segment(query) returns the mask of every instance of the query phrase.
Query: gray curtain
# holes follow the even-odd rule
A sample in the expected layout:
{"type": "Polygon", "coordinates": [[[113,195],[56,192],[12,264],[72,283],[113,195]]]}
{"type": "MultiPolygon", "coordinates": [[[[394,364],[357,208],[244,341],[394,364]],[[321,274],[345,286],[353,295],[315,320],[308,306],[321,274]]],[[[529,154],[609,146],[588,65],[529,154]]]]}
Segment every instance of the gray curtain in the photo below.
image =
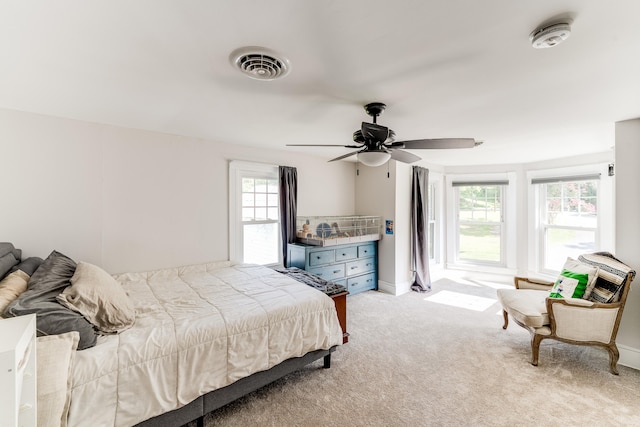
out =
{"type": "Polygon", "coordinates": [[[431,281],[429,271],[428,236],[428,202],[427,198],[428,190],[428,169],[413,165],[412,170],[411,222],[411,259],[412,269],[414,273],[413,282],[410,289],[419,292],[426,292],[431,290],[431,281]]]}
{"type": "Polygon", "coordinates": [[[279,166],[279,201],[281,229],[281,237],[283,260],[283,265],[287,267],[287,244],[295,242],[296,232],[297,198],[297,171],[295,167],[279,166]]]}

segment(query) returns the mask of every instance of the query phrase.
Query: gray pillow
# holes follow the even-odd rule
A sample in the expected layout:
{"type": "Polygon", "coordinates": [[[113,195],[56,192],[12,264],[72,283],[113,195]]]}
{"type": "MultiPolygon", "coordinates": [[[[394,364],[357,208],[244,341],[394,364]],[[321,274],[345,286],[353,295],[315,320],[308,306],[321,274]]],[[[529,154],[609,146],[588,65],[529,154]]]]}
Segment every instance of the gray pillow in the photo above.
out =
{"type": "Polygon", "coordinates": [[[34,272],[31,276],[27,290],[32,292],[33,295],[53,295],[52,301],[54,301],[56,295],[62,291],[65,287],[70,285],[70,280],[75,272],[76,264],[72,259],[54,250],[34,272]]]}
{"type": "Polygon", "coordinates": [[[27,290],[20,295],[17,299],[10,303],[4,313],[5,317],[25,315],[34,313],[37,315],[36,322],[36,328],[39,336],[60,334],[72,331],[78,331],[80,335],[79,350],[91,347],[96,344],[97,334],[93,327],[82,315],[63,306],[56,301],[56,296],[62,292],[70,284],[70,280],[75,271],[76,263],[66,256],[54,250],[34,273],[29,280],[27,290]]]}
{"type": "Polygon", "coordinates": [[[14,245],[12,243],[8,242],[0,242],[0,258],[8,253],[13,253],[14,257],[18,260],[20,260],[22,255],[22,251],[20,249],[16,249],[14,245]]]}
{"type": "Polygon", "coordinates": [[[11,269],[19,263],[19,261],[12,252],[8,252],[0,257],[0,281],[9,273],[11,269]]]}
{"type": "Polygon", "coordinates": [[[36,270],[43,262],[42,258],[36,257],[29,257],[13,267],[10,272],[11,273],[15,272],[16,270],[20,270],[26,273],[31,277],[36,270]]]}

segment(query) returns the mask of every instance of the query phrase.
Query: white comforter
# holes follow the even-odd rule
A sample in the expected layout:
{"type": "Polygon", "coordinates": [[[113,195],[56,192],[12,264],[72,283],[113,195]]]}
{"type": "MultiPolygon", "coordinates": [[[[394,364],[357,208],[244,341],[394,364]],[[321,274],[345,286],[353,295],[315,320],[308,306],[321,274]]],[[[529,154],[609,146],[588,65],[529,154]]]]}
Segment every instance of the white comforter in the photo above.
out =
{"type": "Polygon", "coordinates": [[[100,337],[96,346],[76,353],[68,426],[129,426],[162,413],[181,407],[201,395],[259,371],[268,369],[288,358],[301,356],[312,350],[329,348],[342,343],[342,336],[333,301],[322,293],[268,268],[252,265],[233,265],[224,262],[197,265],[143,273],[129,273],[116,276],[135,304],[137,314],[135,326],[118,335],[100,337]]]}

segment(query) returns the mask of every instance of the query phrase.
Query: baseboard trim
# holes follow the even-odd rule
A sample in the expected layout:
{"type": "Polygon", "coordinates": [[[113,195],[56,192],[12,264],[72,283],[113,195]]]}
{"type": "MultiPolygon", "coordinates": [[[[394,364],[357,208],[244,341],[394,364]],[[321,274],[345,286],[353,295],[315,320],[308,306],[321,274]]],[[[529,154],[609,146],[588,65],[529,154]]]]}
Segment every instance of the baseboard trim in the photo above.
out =
{"type": "Polygon", "coordinates": [[[398,283],[394,284],[380,280],[378,282],[378,291],[396,296],[403,295],[401,294],[407,293],[411,290],[410,286],[411,286],[409,282],[398,283]]]}
{"type": "Polygon", "coordinates": [[[640,349],[638,349],[618,344],[617,344],[620,354],[620,358],[618,364],[638,370],[640,370],[640,349]]]}

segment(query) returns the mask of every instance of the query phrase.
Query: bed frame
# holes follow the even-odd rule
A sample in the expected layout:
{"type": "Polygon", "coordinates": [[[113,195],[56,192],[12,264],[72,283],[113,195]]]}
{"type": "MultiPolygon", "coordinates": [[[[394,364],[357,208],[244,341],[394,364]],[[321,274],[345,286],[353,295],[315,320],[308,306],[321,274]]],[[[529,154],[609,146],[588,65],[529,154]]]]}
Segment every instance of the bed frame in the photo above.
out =
{"type": "Polygon", "coordinates": [[[331,363],[331,353],[335,351],[336,345],[327,350],[316,350],[297,358],[288,359],[266,371],[258,372],[250,376],[239,380],[225,387],[210,392],[196,399],[185,406],[149,419],[136,425],[138,427],[175,427],[182,426],[197,419],[197,427],[204,427],[204,415],[226,405],[231,402],[295,371],[319,359],[324,358],[323,368],[328,369],[331,363]]]}

